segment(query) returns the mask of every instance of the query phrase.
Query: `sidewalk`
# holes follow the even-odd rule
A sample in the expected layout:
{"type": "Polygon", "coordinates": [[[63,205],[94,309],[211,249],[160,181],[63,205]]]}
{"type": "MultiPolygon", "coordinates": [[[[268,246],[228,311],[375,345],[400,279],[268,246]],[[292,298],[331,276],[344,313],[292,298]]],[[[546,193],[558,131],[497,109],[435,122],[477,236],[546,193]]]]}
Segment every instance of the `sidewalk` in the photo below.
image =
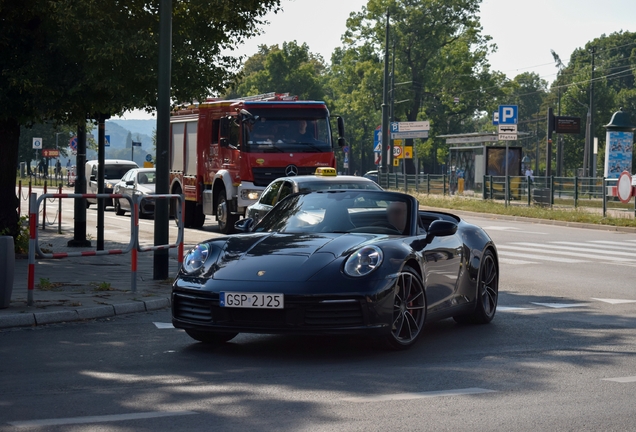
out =
{"type": "MultiPolygon", "coordinates": [[[[124,314],[162,309],[170,306],[171,283],[178,270],[177,249],[169,249],[169,280],[153,281],[153,252],[138,253],[136,292],[132,292],[131,254],[76,257],[57,259],[39,259],[36,255],[33,297],[34,306],[27,306],[28,292],[28,256],[16,256],[13,288],[10,306],[0,310],[0,329],[25,326],[34,326],[55,323],[110,317],[124,314]]],[[[40,230],[38,234],[38,242],[45,253],[47,249],[57,251],[66,246],[69,236],[68,232],[63,236],[57,235],[54,229],[40,230]]],[[[126,245],[105,241],[105,250],[118,248],[124,249],[126,245]]],[[[95,250],[95,243],[93,239],[91,248],[74,248],[66,251],[95,250]]]]}

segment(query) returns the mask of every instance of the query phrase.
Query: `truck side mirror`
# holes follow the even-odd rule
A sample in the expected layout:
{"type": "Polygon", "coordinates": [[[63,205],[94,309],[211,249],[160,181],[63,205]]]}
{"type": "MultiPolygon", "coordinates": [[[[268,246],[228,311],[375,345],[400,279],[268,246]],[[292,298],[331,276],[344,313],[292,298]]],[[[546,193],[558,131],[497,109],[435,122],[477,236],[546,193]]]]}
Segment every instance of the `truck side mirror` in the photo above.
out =
{"type": "Polygon", "coordinates": [[[227,137],[229,136],[229,132],[230,120],[228,117],[225,117],[220,119],[219,129],[220,137],[220,144],[225,138],[226,144],[227,142],[227,137]]]}
{"type": "Polygon", "coordinates": [[[227,147],[229,146],[229,142],[228,138],[220,138],[219,143],[221,147],[227,147]]]}
{"type": "Polygon", "coordinates": [[[339,138],[344,138],[345,132],[344,119],[341,117],[337,117],[337,121],[338,133],[339,138]]]}

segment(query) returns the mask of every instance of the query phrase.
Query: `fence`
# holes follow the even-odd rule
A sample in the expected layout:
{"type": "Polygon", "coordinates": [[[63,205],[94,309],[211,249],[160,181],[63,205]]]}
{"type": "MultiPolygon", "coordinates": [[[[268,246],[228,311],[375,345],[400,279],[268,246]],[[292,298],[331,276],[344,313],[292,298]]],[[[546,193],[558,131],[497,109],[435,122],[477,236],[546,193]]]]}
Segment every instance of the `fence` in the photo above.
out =
{"type": "Polygon", "coordinates": [[[137,271],[137,252],[143,252],[174,248],[178,248],[179,267],[181,266],[183,257],[184,229],[183,218],[185,202],[183,195],[167,194],[153,195],[133,198],[120,194],[43,194],[38,198],[36,193],[31,193],[29,199],[29,246],[28,257],[29,261],[28,268],[28,286],[27,305],[31,306],[35,303],[33,298],[35,275],[35,258],[36,252],[40,258],[58,259],[72,257],[109,255],[131,253],[131,291],[136,293],[137,271]],[[40,204],[50,199],[59,199],[60,216],[61,218],[61,200],[66,198],[75,199],[103,199],[107,198],[116,199],[126,199],[130,204],[133,214],[131,218],[131,229],[130,240],[126,247],[122,249],[94,250],[58,253],[48,253],[41,250],[38,240],[38,221],[40,204]],[[178,203],[176,217],[178,228],[176,243],[146,247],[141,246],[139,240],[139,206],[143,200],[156,200],[159,199],[177,199],[178,203]]]}
{"type": "Polygon", "coordinates": [[[633,206],[620,202],[609,194],[608,189],[616,184],[616,179],[581,177],[538,177],[530,178],[523,176],[484,176],[481,183],[476,183],[468,189],[463,188],[463,181],[446,175],[426,174],[411,175],[400,173],[379,173],[378,181],[381,186],[387,189],[393,189],[408,193],[417,193],[431,195],[452,196],[456,195],[474,199],[495,200],[503,201],[505,205],[536,205],[565,208],[575,208],[582,207],[597,208],[606,217],[609,210],[636,217],[636,201],[633,206]]]}

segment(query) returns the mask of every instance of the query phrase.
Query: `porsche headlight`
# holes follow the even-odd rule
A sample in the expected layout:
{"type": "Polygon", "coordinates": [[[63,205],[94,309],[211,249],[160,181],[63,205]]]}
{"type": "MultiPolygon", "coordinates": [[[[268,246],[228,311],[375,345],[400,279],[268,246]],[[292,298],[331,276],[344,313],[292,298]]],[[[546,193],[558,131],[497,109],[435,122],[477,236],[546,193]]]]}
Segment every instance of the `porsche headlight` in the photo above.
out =
{"type": "Polygon", "coordinates": [[[355,277],[365,276],[380,266],[383,260],[383,254],[380,248],[376,246],[364,246],[349,257],[345,263],[344,268],[345,274],[355,277]]]}
{"type": "Polygon", "coordinates": [[[194,272],[200,269],[204,265],[210,254],[210,245],[203,243],[196,246],[189,252],[186,255],[183,262],[183,270],[188,273],[194,272]]]}

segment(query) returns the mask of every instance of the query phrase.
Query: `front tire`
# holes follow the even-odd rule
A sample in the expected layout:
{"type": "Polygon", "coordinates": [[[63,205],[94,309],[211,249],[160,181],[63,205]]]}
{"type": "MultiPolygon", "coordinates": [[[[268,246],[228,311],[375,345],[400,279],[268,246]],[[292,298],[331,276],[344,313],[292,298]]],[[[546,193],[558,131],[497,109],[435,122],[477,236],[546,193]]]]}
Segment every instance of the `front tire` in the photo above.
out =
{"type": "Polygon", "coordinates": [[[493,252],[488,249],[483,255],[481,261],[477,288],[476,305],[473,314],[453,317],[455,321],[461,324],[485,324],[491,322],[495,315],[498,298],[498,269],[493,252]]]}
{"type": "Polygon", "coordinates": [[[224,234],[230,234],[234,232],[234,225],[238,220],[238,216],[230,213],[225,190],[221,190],[219,194],[217,207],[217,211],[216,215],[220,232],[224,234]]]}
{"type": "Polygon", "coordinates": [[[239,334],[238,333],[228,332],[200,331],[196,330],[186,329],[185,332],[192,338],[200,342],[211,344],[221,344],[227,342],[239,334]]]}
{"type": "Polygon", "coordinates": [[[119,199],[115,199],[114,206],[116,215],[121,216],[125,215],[125,210],[122,209],[121,206],[119,199]]]}
{"type": "Polygon", "coordinates": [[[411,267],[405,267],[399,274],[394,289],[395,291],[391,332],[387,337],[387,342],[390,348],[403,350],[411,347],[417,340],[425,323],[427,303],[423,284],[419,275],[411,267]]]}

